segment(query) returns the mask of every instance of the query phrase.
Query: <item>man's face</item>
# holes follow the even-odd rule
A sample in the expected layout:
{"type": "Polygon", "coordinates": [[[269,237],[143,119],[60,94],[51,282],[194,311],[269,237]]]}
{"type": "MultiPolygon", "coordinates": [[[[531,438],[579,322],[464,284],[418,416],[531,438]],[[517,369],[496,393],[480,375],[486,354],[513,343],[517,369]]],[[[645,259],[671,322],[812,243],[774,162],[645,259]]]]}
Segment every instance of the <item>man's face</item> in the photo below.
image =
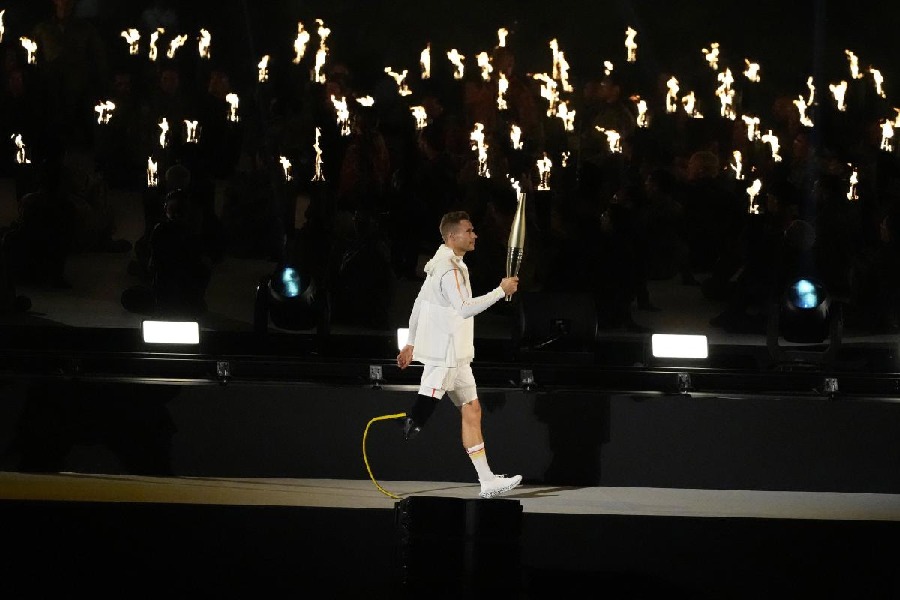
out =
{"type": "Polygon", "coordinates": [[[475,234],[473,224],[468,220],[463,220],[457,226],[454,232],[449,235],[449,245],[457,255],[461,255],[466,252],[474,250],[477,235],[475,234]]]}

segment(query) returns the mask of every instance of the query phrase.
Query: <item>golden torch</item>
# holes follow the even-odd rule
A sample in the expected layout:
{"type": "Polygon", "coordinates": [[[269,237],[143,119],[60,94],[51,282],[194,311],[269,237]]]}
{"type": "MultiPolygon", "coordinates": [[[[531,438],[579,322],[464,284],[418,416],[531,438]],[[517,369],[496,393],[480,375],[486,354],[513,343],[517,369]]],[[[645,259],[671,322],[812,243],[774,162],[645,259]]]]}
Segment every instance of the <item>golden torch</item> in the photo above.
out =
{"type": "MultiPolygon", "coordinates": [[[[517,276],[524,256],[526,225],[526,215],[525,210],[526,194],[522,192],[518,182],[513,181],[513,187],[517,190],[518,203],[510,231],[507,248],[506,267],[506,276],[509,277],[517,276]]],[[[512,296],[507,296],[505,301],[511,301],[512,296]]]]}

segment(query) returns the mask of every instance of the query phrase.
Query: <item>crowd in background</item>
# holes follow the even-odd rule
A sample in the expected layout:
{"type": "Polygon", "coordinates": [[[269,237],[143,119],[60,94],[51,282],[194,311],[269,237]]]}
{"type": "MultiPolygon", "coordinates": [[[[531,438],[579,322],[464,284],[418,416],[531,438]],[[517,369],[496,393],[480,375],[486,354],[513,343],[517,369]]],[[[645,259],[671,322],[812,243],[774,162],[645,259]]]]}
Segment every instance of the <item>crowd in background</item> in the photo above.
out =
{"type": "MultiPolygon", "coordinates": [[[[469,256],[475,293],[493,286],[504,273],[508,236],[521,189],[526,198],[528,231],[520,287],[523,292],[578,292],[593,296],[602,327],[642,331],[640,311],[666,310],[649,295],[649,281],[673,280],[726,307],[711,323],[730,332],[763,332],[767,312],[788,283],[801,276],[818,281],[846,306],[847,322],[876,332],[897,331],[900,302],[900,173],[896,151],[884,144],[884,122],[897,117],[888,100],[878,94],[870,73],[850,81],[845,110],[830,98],[824,80],[807,114],[795,101],[808,90],[773,90],[742,80],[733,118],[721,115],[715,71],[701,65],[683,81],[696,91],[703,118],[691,115],[680,100],[670,113],[667,83],[675,73],[649,73],[643,64],[624,62],[577,81],[560,96],[574,117],[570,124],[549,109],[540,81],[516,62],[516,40],[490,42],[490,75],[486,80],[470,58],[464,77],[457,80],[437,49],[432,77],[408,68],[408,97],[389,73],[362,76],[337,54],[321,66],[322,81],[311,76],[316,37],[312,22],[309,54],[299,66],[284,57],[270,64],[266,81],[258,81],[225,60],[199,58],[194,46],[155,60],[128,54],[124,40],[115,47],[91,19],[73,14],[73,0],[51,0],[47,15],[26,32],[37,43],[36,64],[29,64],[18,38],[4,39],[0,134],[10,141],[0,159],[1,175],[15,179],[19,217],[3,229],[4,311],[27,310],[14,284],[66,286],[65,259],[75,252],[130,252],[134,286],[122,291],[123,306],[138,313],[203,314],[206,284],[223,257],[261,258],[293,266],[330,293],[334,320],[386,326],[397,280],[420,278],[418,259],[440,243],[436,224],[448,210],[468,210],[479,236],[477,250],[469,256]],[[107,195],[113,187],[142,193],[145,231],[138,241],[117,238],[115,209],[107,195]],[[780,149],[749,134],[744,115],[760,116],[761,129],[780,140],[780,149]],[[97,105],[108,100],[116,106],[108,123],[99,123],[97,105]],[[185,139],[184,121],[200,123],[198,143],[185,139]],[[543,186],[537,162],[551,160],[549,183],[543,186]],[[17,133],[26,145],[30,163],[18,163],[17,133]],[[148,159],[158,165],[158,184],[148,186],[148,159]],[[487,151],[480,157],[472,134],[480,128],[487,151]],[[160,143],[162,117],[172,126],[165,147],[160,143]],[[335,100],[346,99],[349,115],[342,124],[335,100]],[[413,116],[414,105],[426,111],[423,123],[413,116]],[[514,126],[521,130],[521,146],[510,136],[514,126]],[[503,73],[505,107],[498,104],[503,73]],[[735,150],[741,152],[742,173],[736,167],[735,150]],[[236,114],[228,97],[241,99],[236,114]],[[298,222],[297,202],[307,205],[298,222]],[[371,107],[356,101],[370,96],[371,107]]],[[[177,27],[177,9],[155,1],[144,11],[143,35],[159,26],[177,27]]]]}

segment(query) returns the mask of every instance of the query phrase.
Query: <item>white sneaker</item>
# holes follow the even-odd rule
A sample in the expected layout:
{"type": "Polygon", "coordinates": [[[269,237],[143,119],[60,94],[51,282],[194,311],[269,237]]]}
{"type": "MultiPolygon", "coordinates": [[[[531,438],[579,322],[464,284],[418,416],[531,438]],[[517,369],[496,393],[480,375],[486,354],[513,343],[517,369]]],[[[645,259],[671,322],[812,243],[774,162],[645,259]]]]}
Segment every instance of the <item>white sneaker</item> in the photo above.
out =
{"type": "Polygon", "coordinates": [[[487,481],[481,483],[480,497],[486,499],[494,497],[510,491],[519,486],[522,480],[522,475],[517,475],[510,477],[500,475],[495,475],[494,479],[487,481]]]}

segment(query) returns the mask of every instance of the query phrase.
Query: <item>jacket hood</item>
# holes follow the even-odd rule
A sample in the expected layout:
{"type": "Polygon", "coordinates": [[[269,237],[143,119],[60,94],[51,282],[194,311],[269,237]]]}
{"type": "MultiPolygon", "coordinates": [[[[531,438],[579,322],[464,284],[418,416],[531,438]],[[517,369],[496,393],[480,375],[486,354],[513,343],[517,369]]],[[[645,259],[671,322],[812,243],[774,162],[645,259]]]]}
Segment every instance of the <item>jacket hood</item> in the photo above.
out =
{"type": "Polygon", "coordinates": [[[430,275],[438,264],[450,260],[457,263],[460,258],[456,256],[452,249],[444,244],[440,245],[432,258],[428,260],[423,269],[425,273],[430,275]]]}

